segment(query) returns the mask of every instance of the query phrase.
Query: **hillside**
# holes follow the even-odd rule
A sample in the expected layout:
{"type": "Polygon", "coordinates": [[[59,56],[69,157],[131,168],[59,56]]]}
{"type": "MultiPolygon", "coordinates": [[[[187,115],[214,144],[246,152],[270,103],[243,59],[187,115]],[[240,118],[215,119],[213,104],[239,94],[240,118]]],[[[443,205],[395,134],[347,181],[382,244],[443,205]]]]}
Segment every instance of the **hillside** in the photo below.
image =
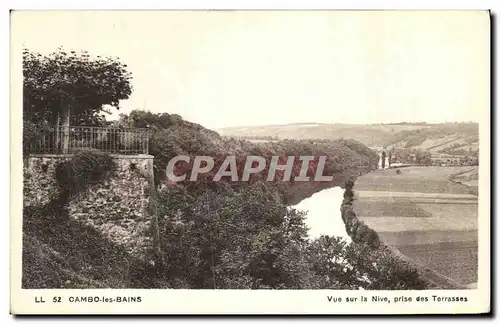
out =
{"type": "Polygon", "coordinates": [[[301,123],[295,124],[254,126],[248,127],[233,127],[223,128],[218,130],[221,135],[231,137],[271,137],[297,139],[327,139],[350,138],[357,140],[370,147],[396,146],[398,148],[411,148],[428,150],[432,153],[448,153],[453,154],[461,151],[478,150],[478,123],[448,123],[438,124],[416,123],[370,124],[369,125],[347,124],[301,123]]]}
{"type": "MultiPolygon", "coordinates": [[[[375,249],[365,244],[347,244],[334,237],[325,236],[309,241],[304,220],[305,214],[288,206],[328,186],[342,186],[348,181],[370,170],[377,157],[375,153],[356,140],[314,141],[286,141],[256,144],[245,141],[224,138],[215,132],[183,120],[179,116],[135,111],[120,120],[123,125],[131,127],[149,127],[152,131],[150,142],[150,154],[154,155],[156,187],[151,202],[158,222],[153,230],[159,234],[157,257],[154,262],[145,263],[104,238],[104,233],[88,227],[77,219],[72,219],[64,205],[52,202],[38,210],[24,209],[23,254],[23,288],[167,288],[200,289],[360,289],[423,289],[426,285],[413,267],[398,260],[390,252],[375,249]],[[213,173],[193,182],[170,183],[165,177],[164,170],[168,159],[179,154],[213,156],[217,164],[229,154],[237,155],[239,170],[246,155],[259,155],[268,159],[273,155],[328,155],[325,171],[335,177],[330,183],[284,181],[282,172],[274,181],[267,181],[258,173],[248,181],[212,181],[213,173]]],[[[359,240],[370,233],[364,226],[349,227],[359,240]]],[[[190,173],[190,163],[179,167],[178,171],[190,173]]],[[[316,164],[312,162],[307,174],[314,173],[316,164]]],[[[294,164],[293,173],[298,173],[298,165],[294,164]]]]}
{"type": "Polygon", "coordinates": [[[478,124],[470,123],[459,123],[455,124],[438,124],[428,128],[422,129],[417,129],[409,131],[401,131],[395,134],[383,144],[389,147],[404,148],[412,148],[429,151],[431,153],[437,154],[441,153],[455,155],[464,155],[472,151],[477,151],[479,148],[479,143],[478,124]]]}
{"type": "MultiPolygon", "coordinates": [[[[129,116],[125,116],[121,119],[120,124],[128,127],[149,127],[152,131],[150,146],[150,154],[154,156],[155,178],[156,183],[160,188],[171,185],[166,178],[165,171],[168,161],[175,156],[182,155],[192,156],[201,155],[213,157],[215,161],[214,172],[204,175],[203,179],[195,182],[185,181],[175,184],[191,190],[198,190],[200,186],[200,181],[213,188],[227,186],[236,189],[242,186],[242,181],[231,181],[227,178],[221,178],[222,184],[211,181],[215,172],[227,156],[235,156],[238,172],[240,176],[247,156],[257,156],[264,157],[266,161],[266,167],[261,173],[251,175],[249,183],[264,182],[267,187],[272,187],[283,199],[294,199],[291,194],[296,186],[293,180],[289,182],[279,180],[270,182],[266,181],[270,161],[273,156],[280,156],[280,163],[285,163],[286,157],[291,156],[315,156],[315,161],[311,162],[308,172],[309,177],[315,173],[319,156],[327,156],[324,173],[339,178],[329,186],[342,185],[345,181],[345,175],[356,176],[358,172],[370,170],[377,162],[377,155],[371,150],[360,142],[351,139],[347,140],[341,139],[322,141],[296,140],[287,139],[282,141],[253,143],[249,141],[223,137],[216,132],[182,119],[180,116],[167,114],[154,114],[142,111],[133,111],[129,116]]],[[[192,168],[193,158],[189,163],[177,163],[174,173],[186,173],[188,179],[192,168]]],[[[296,157],[292,175],[298,175],[300,168],[300,162],[296,157]]],[[[298,187],[311,187],[314,183],[302,183],[298,187]]],[[[283,172],[277,171],[278,178],[283,177],[283,172]]]]}
{"type": "Polygon", "coordinates": [[[32,289],[51,288],[49,289],[68,288],[84,289],[89,288],[146,288],[152,286],[160,288],[169,288],[165,281],[157,280],[150,274],[151,268],[128,255],[126,251],[109,240],[93,228],[64,216],[65,211],[57,210],[49,206],[43,210],[25,210],[23,217],[23,270],[22,287],[32,289]]]}

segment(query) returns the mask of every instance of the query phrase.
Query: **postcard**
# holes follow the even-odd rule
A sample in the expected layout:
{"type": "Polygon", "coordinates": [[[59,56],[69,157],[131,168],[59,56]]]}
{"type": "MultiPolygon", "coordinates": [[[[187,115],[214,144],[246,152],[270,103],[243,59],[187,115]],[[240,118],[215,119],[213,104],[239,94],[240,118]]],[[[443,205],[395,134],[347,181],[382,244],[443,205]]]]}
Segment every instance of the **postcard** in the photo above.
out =
{"type": "Polygon", "coordinates": [[[490,312],[490,179],[491,17],[489,11],[371,11],[291,10],[33,11],[17,10],[11,12],[11,265],[11,314],[477,314],[490,312]]]}

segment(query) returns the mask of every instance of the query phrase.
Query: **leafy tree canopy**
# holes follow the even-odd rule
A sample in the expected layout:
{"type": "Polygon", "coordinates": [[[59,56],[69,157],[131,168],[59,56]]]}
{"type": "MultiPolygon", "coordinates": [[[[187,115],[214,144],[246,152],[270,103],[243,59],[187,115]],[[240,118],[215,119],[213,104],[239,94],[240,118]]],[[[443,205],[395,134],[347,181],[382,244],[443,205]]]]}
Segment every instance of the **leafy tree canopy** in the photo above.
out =
{"type": "Polygon", "coordinates": [[[33,122],[55,124],[58,114],[71,106],[71,125],[98,125],[104,121],[103,113],[111,113],[104,108],[105,104],[119,109],[119,100],[127,99],[133,90],[130,82],[132,78],[131,73],[126,70],[127,66],[115,58],[92,57],[85,51],[79,54],[74,51],[67,52],[62,48],[58,48],[58,50],[46,56],[26,49],[23,52],[23,105],[24,119],[33,122]]]}

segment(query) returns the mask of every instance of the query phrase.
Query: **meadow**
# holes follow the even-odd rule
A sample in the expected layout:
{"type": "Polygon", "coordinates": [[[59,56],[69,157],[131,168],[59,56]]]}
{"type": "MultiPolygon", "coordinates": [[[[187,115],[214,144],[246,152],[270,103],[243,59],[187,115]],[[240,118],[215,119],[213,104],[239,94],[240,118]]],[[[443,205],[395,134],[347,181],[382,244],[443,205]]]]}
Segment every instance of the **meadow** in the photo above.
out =
{"type": "Polygon", "coordinates": [[[442,242],[429,244],[407,245],[402,245],[396,246],[403,254],[421,264],[428,267],[457,281],[462,284],[469,284],[477,281],[478,244],[477,241],[469,242],[458,241],[460,242],[442,242]]]}
{"type": "Polygon", "coordinates": [[[455,175],[469,172],[474,167],[404,167],[398,175],[394,169],[372,172],[361,177],[356,181],[355,190],[356,195],[355,208],[360,218],[370,227],[378,232],[382,241],[395,248],[418,265],[429,268],[462,284],[466,285],[477,282],[477,245],[478,211],[477,196],[472,195],[469,186],[449,180],[455,175]]]}
{"type": "Polygon", "coordinates": [[[415,167],[401,168],[401,173],[396,175],[396,169],[389,169],[385,171],[376,171],[358,179],[356,182],[356,190],[360,191],[364,190],[373,191],[418,192],[423,193],[470,194],[469,189],[465,186],[455,182],[449,181],[449,177],[455,174],[467,171],[475,167],[447,167],[429,166],[427,167],[415,167]]]}

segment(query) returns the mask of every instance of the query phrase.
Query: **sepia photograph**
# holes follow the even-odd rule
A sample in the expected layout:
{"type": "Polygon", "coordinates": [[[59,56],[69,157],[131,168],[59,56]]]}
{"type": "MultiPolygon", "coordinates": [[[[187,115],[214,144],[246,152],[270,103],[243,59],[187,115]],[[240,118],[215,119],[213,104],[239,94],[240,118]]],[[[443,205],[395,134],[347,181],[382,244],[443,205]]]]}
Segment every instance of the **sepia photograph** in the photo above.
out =
{"type": "Polygon", "coordinates": [[[11,160],[15,162],[11,172],[12,196],[19,196],[11,208],[11,313],[209,313],[221,295],[215,313],[255,312],[274,313],[482,313],[490,311],[490,11],[298,11],[179,10],[149,11],[16,11],[11,11],[11,160]],[[180,304],[192,295],[191,310],[180,304]],[[162,300],[177,300],[164,306],[162,300]],[[241,295],[245,305],[235,302],[241,295]]]}

